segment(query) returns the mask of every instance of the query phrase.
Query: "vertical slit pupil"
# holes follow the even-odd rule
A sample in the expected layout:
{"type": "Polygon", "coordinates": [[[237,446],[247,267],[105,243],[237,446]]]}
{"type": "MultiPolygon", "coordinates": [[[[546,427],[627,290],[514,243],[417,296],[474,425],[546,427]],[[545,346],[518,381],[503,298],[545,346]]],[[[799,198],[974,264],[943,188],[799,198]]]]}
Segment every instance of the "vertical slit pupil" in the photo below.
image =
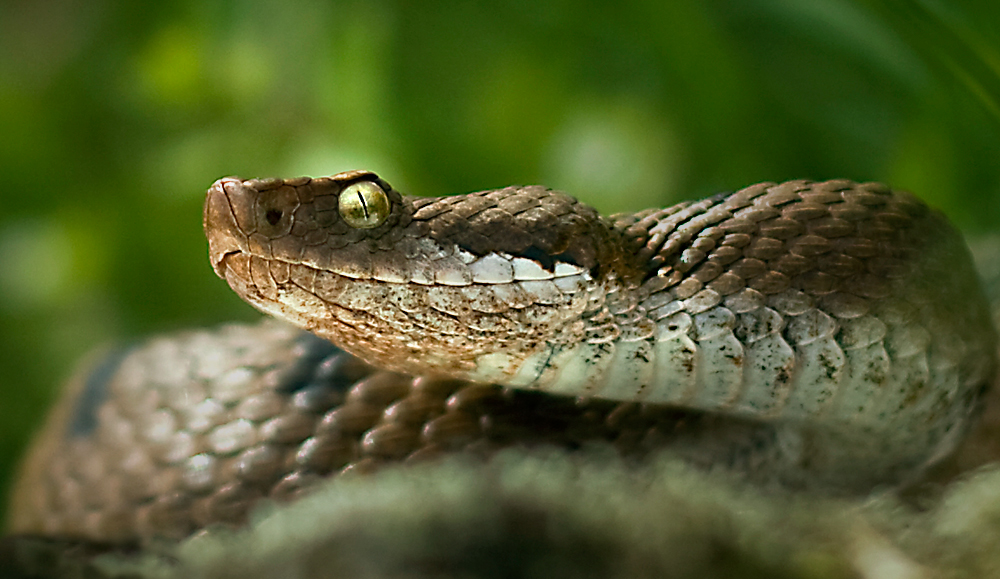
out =
{"type": "Polygon", "coordinates": [[[369,211],[364,197],[361,192],[358,192],[358,198],[364,213],[366,219],[370,219],[369,211]]]}

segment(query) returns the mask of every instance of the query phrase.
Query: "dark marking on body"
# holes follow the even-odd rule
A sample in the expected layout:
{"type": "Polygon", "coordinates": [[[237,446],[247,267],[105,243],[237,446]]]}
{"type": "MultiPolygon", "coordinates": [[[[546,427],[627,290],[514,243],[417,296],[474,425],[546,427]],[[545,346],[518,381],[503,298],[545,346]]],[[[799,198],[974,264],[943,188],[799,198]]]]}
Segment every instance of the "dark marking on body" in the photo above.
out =
{"type": "Polygon", "coordinates": [[[551,367],[552,360],[559,351],[560,353],[563,349],[553,344],[549,344],[548,351],[548,355],[538,370],[534,379],[533,378],[533,383],[537,383],[541,378],[545,371],[551,367]]]}
{"type": "Polygon", "coordinates": [[[283,383],[276,389],[278,393],[291,396],[309,391],[312,396],[318,395],[322,391],[344,394],[359,380],[371,373],[371,368],[330,342],[304,330],[296,342],[304,348],[304,353],[286,375],[283,383]]]}
{"type": "Polygon", "coordinates": [[[322,364],[328,359],[344,353],[331,342],[304,330],[296,340],[298,346],[303,347],[304,353],[296,362],[294,366],[287,374],[284,382],[277,390],[283,394],[292,394],[310,385],[314,384],[317,372],[322,364]]]}
{"type": "Polygon", "coordinates": [[[838,369],[834,361],[830,359],[827,355],[821,354],[819,360],[822,366],[827,379],[832,381],[836,376],[838,369]]]}
{"type": "Polygon", "coordinates": [[[517,253],[515,256],[533,260],[539,263],[542,268],[551,273],[554,273],[556,263],[561,262],[580,267],[580,265],[572,255],[566,252],[555,255],[551,255],[533,245],[522,251],[517,253]]]}
{"type": "Polygon", "coordinates": [[[680,360],[680,363],[685,372],[689,374],[694,373],[695,367],[693,356],[686,356],[680,360]]]}
{"type": "Polygon", "coordinates": [[[114,377],[122,362],[133,349],[129,347],[115,350],[106,355],[88,375],[81,391],[76,401],[72,416],[67,433],[70,437],[81,438],[88,436],[97,428],[99,408],[107,398],[109,381],[114,377]]]}

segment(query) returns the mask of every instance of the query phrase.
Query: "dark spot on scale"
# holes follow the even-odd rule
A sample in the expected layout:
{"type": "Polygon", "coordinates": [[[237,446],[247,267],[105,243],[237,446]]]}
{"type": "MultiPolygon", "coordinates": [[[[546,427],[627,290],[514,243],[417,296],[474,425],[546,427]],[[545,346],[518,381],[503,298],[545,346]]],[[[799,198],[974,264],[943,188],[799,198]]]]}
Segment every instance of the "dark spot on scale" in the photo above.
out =
{"type": "Polygon", "coordinates": [[[100,407],[107,398],[109,382],[114,376],[122,362],[131,351],[131,348],[122,348],[107,354],[88,376],[76,402],[68,432],[71,437],[85,437],[89,435],[96,429],[98,422],[98,411],[100,407]]]}
{"type": "Polygon", "coordinates": [[[265,214],[265,221],[272,226],[276,226],[281,220],[283,216],[283,212],[278,209],[268,209],[265,214]]]}
{"type": "Polygon", "coordinates": [[[826,376],[828,380],[833,380],[837,372],[837,368],[833,361],[829,359],[825,354],[820,357],[820,362],[822,365],[826,376]]]}
{"type": "Polygon", "coordinates": [[[567,253],[563,253],[552,255],[533,245],[526,249],[513,255],[536,261],[546,270],[554,273],[555,265],[558,261],[580,267],[580,265],[574,257],[567,253]]]}

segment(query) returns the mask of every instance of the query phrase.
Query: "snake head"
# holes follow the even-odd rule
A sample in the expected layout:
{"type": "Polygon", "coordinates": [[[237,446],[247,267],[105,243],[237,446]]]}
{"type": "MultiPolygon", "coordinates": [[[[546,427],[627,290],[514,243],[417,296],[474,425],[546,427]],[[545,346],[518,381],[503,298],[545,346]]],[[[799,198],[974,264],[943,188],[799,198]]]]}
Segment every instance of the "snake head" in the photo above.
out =
{"type": "Polygon", "coordinates": [[[261,310],[319,334],[368,361],[400,371],[436,373],[465,378],[489,380],[517,372],[524,359],[582,340],[586,329],[582,320],[600,309],[624,260],[619,243],[610,242],[614,233],[598,212],[566,195],[540,187],[516,187],[449,197],[425,198],[403,196],[371,172],[355,171],[318,179],[262,180],[220,179],[208,190],[203,220],[213,269],[244,299],[261,310]]]}
{"type": "MultiPolygon", "coordinates": [[[[336,236],[342,246],[357,244],[365,239],[377,239],[393,228],[403,211],[401,196],[386,183],[370,172],[353,170],[322,179],[260,180],[243,180],[231,177],[218,180],[209,190],[205,203],[203,224],[208,238],[211,263],[217,274],[225,280],[231,264],[253,255],[264,259],[309,260],[317,266],[329,267],[334,257],[331,253],[305,255],[305,247],[321,245],[336,236]]],[[[353,260],[344,260],[343,270],[360,259],[360,255],[353,260]]]]}

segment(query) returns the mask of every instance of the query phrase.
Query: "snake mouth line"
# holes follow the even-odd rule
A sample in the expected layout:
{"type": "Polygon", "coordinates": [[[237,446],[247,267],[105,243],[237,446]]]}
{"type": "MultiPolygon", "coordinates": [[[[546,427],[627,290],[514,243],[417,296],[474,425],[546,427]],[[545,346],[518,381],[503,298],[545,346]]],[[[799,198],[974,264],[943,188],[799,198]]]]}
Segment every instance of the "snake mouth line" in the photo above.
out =
{"type": "Polygon", "coordinates": [[[223,254],[212,262],[213,269],[219,278],[226,279],[226,271],[230,269],[228,263],[231,258],[244,253],[242,249],[234,249],[223,253],[223,254]]]}

